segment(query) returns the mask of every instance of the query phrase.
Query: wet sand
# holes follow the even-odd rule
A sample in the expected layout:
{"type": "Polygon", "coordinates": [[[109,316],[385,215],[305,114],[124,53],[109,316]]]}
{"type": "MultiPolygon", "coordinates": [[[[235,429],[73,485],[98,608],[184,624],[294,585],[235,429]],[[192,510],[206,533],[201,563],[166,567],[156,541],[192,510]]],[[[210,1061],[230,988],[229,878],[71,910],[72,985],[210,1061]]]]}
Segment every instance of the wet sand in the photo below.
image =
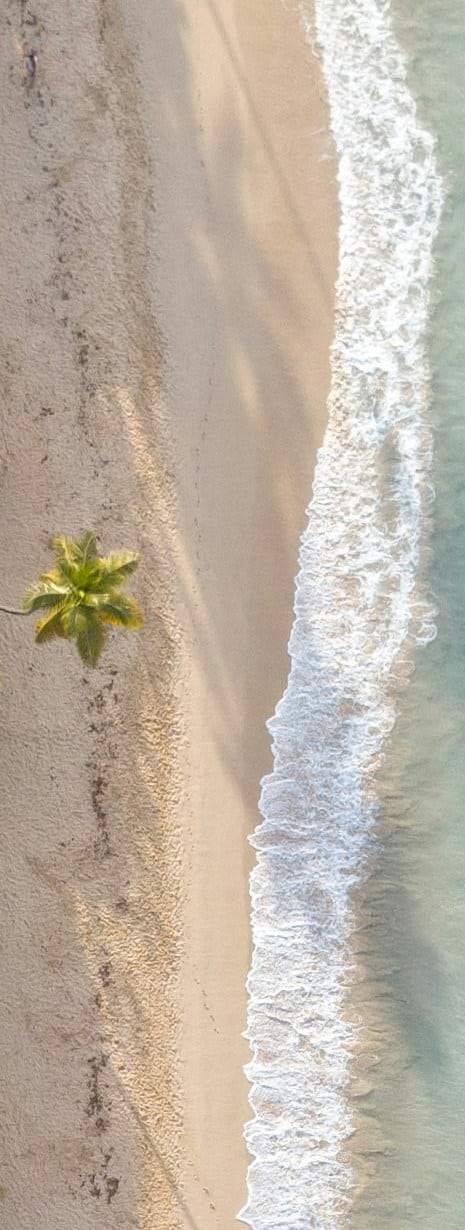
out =
{"type": "Polygon", "coordinates": [[[250,958],[247,835],[256,823],[259,779],[271,764],[265,724],[284,686],[298,544],[325,414],[336,258],[335,167],[318,62],[303,41],[297,14],[267,0],[156,4],[143,0],[84,0],[78,8],[49,0],[39,7],[7,0],[2,45],[2,333],[1,476],[3,601],[17,605],[28,582],[48,563],[50,536],[95,527],[105,548],[139,546],[142,560],[135,588],[148,616],[141,634],[114,636],[97,672],[84,670],[71,646],[61,642],[35,649],[30,621],[4,617],[0,626],[2,803],[3,1014],[0,1029],[6,1110],[0,1179],[7,1230],[39,1222],[50,1230],[123,1226],[230,1228],[245,1196],[247,1099],[244,984],[250,958]],[[32,44],[40,53],[36,81],[28,85],[23,61],[32,44]]]}

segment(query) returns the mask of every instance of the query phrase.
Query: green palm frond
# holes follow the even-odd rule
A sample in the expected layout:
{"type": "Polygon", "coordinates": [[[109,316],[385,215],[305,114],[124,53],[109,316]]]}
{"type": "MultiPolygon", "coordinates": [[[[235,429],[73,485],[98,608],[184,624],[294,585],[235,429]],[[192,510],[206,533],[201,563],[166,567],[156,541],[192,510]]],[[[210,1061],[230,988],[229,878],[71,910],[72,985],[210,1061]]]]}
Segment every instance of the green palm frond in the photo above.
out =
{"type": "Polygon", "coordinates": [[[92,613],[87,614],[81,609],[77,614],[74,626],[75,630],[73,634],[76,640],[77,649],[82,660],[86,665],[92,666],[96,665],[107,639],[107,632],[100,618],[92,613]]]}
{"type": "Polygon", "coordinates": [[[98,557],[98,542],[97,537],[93,531],[87,530],[83,534],[79,540],[73,540],[63,536],[58,536],[53,541],[53,546],[56,558],[59,565],[64,561],[68,566],[85,564],[98,557]]]}
{"type": "Polygon", "coordinates": [[[63,624],[63,614],[62,610],[54,610],[39,620],[36,625],[35,634],[36,643],[43,643],[57,637],[67,637],[63,624]]]}
{"type": "Polygon", "coordinates": [[[118,594],[114,596],[108,597],[99,602],[99,614],[104,621],[112,624],[129,628],[140,628],[144,621],[143,614],[136,600],[131,596],[118,594]]]}
{"type": "Polygon", "coordinates": [[[118,552],[112,552],[108,556],[100,558],[100,563],[102,571],[102,575],[105,579],[107,589],[113,589],[118,587],[134,572],[138,565],[139,559],[139,553],[134,551],[126,550],[122,550],[118,552]]]}
{"type": "Polygon", "coordinates": [[[67,596],[67,588],[59,585],[54,582],[41,579],[26,592],[23,602],[23,609],[30,613],[40,609],[55,608],[64,602],[67,596]]]}
{"type": "Polygon", "coordinates": [[[39,580],[44,583],[49,582],[59,586],[65,584],[61,568],[54,568],[40,574],[39,580]]]}
{"type": "Polygon", "coordinates": [[[81,554],[82,562],[87,563],[98,558],[98,540],[96,534],[90,530],[86,530],[78,541],[81,554]]]}
{"type": "Polygon", "coordinates": [[[76,561],[76,543],[64,536],[58,536],[53,539],[53,550],[56,558],[59,563],[63,560],[70,564],[76,561]]]}

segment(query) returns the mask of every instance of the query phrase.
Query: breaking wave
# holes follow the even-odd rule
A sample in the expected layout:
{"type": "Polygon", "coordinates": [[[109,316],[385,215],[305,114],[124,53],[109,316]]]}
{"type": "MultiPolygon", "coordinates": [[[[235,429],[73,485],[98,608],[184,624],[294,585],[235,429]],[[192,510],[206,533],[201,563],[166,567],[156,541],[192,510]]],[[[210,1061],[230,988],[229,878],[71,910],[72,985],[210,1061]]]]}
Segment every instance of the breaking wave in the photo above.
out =
{"type": "Polygon", "coordinates": [[[396,41],[387,0],[316,0],[315,18],[301,5],[303,32],[321,53],[337,153],[340,208],[339,267],[327,432],[318,459],[296,584],[295,615],[289,646],[291,665],[286,691],[268,725],[273,739],[274,769],[262,782],[261,822],[251,840],[258,857],[251,877],[253,960],[248,980],[248,1031],[253,1058],[246,1069],[254,1117],[244,1132],[253,1160],[248,1173],[248,1202],[238,1217],[255,1230],[334,1230],[345,1225],[356,1178],[347,1146],[353,1127],[348,1089],[349,1069],[359,1027],[346,1010],[351,981],[352,891],[363,879],[377,814],[375,774],[395,718],[396,691],[410,671],[414,646],[435,636],[434,612],[425,588],[432,446],[428,409],[429,377],[426,349],[434,243],[443,203],[443,185],[436,165],[434,139],[422,126],[407,82],[407,60],[396,41]]]}

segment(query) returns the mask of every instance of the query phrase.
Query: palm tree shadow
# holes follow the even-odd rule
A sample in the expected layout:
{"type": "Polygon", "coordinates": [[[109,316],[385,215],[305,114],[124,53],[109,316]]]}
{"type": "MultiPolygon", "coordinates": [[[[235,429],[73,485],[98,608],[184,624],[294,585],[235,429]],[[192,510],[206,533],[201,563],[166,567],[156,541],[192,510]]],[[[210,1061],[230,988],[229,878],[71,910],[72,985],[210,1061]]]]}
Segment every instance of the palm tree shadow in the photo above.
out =
{"type": "Polygon", "coordinates": [[[170,1168],[161,1153],[149,1129],[137,1107],[132,1103],[125,1091],[123,1091],[123,1100],[137,1124],[142,1135],[148,1144],[156,1159],[159,1167],[163,1174],[186,1224],[193,1230],[200,1230],[199,1223],[195,1220],[170,1168]]]}
{"type": "MultiPolygon", "coordinates": [[[[174,147],[171,159],[187,160],[195,190],[177,196],[167,239],[174,250],[182,252],[186,318],[216,322],[209,355],[205,350],[205,364],[214,371],[210,382],[205,371],[186,387],[186,400],[169,405],[177,444],[196,452],[197,462],[185,481],[179,542],[180,554],[190,567],[178,572],[180,608],[187,610],[203,672],[215,704],[215,741],[228,774],[237,781],[251,816],[255,811],[260,777],[269,764],[269,741],[264,727],[284,686],[288,665],[286,646],[290,630],[299,533],[304,529],[304,508],[310,495],[313,452],[319,436],[312,423],[315,408],[280,339],[281,322],[302,329],[301,311],[291,284],[276,272],[251,235],[240,188],[243,169],[236,115],[224,99],[207,171],[198,172],[205,152],[191,100],[190,72],[183,46],[182,6],[164,19],[157,64],[157,92],[162,112],[171,119],[174,147]],[[255,541],[238,543],[235,529],[241,496],[234,481],[245,457],[253,457],[257,525],[268,528],[255,541]],[[214,505],[210,492],[216,478],[210,467],[209,439],[219,455],[231,457],[231,469],[214,505]],[[238,660],[235,637],[245,609],[248,628],[243,660],[238,660]],[[164,76],[164,65],[173,61],[183,66],[173,98],[172,82],[164,76]],[[280,651],[270,671],[267,629],[280,651]],[[211,518],[216,518],[216,543],[223,540],[223,551],[212,545],[211,518]],[[277,305],[278,320],[273,322],[270,305],[277,305]],[[276,594],[271,610],[269,594],[276,594]]],[[[316,244],[310,237],[243,70],[215,5],[207,5],[274,177],[284,219],[321,292],[322,279],[328,313],[331,297],[327,271],[323,273],[316,244]]],[[[153,453],[150,417],[134,405],[138,433],[145,458],[153,453]]],[[[312,349],[312,319],[308,319],[308,346],[312,349]]],[[[189,350],[183,359],[187,373],[191,371],[189,350]]],[[[194,333],[194,345],[204,346],[202,338],[194,333]]]]}

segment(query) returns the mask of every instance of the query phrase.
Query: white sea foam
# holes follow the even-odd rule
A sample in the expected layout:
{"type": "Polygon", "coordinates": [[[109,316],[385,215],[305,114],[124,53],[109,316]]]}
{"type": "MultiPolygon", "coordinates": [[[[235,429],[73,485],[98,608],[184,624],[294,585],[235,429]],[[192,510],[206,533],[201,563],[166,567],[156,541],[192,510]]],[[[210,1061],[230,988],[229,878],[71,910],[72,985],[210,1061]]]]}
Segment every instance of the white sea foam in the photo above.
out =
{"type": "Polygon", "coordinates": [[[273,738],[274,770],[263,782],[260,807],[263,818],[252,839],[258,855],[251,882],[254,951],[249,983],[248,1031],[253,1057],[246,1070],[252,1085],[250,1100],[255,1116],[244,1132],[254,1160],[248,1172],[248,1202],[238,1217],[256,1230],[333,1230],[345,1226],[355,1177],[345,1149],[352,1127],[347,1088],[349,1059],[357,1037],[357,1025],[344,1007],[350,982],[351,891],[363,875],[377,811],[374,775],[395,717],[395,688],[408,671],[415,642],[425,642],[434,636],[434,612],[424,591],[424,564],[430,497],[431,436],[428,421],[428,370],[425,349],[433,246],[444,196],[431,135],[423,128],[406,82],[406,60],[394,37],[388,0],[316,0],[316,30],[305,5],[301,6],[303,29],[310,43],[317,36],[329,95],[331,122],[339,160],[340,254],[328,428],[318,459],[308,525],[302,540],[290,650],[291,666],[287,689],[269,725],[273,738]]]}

